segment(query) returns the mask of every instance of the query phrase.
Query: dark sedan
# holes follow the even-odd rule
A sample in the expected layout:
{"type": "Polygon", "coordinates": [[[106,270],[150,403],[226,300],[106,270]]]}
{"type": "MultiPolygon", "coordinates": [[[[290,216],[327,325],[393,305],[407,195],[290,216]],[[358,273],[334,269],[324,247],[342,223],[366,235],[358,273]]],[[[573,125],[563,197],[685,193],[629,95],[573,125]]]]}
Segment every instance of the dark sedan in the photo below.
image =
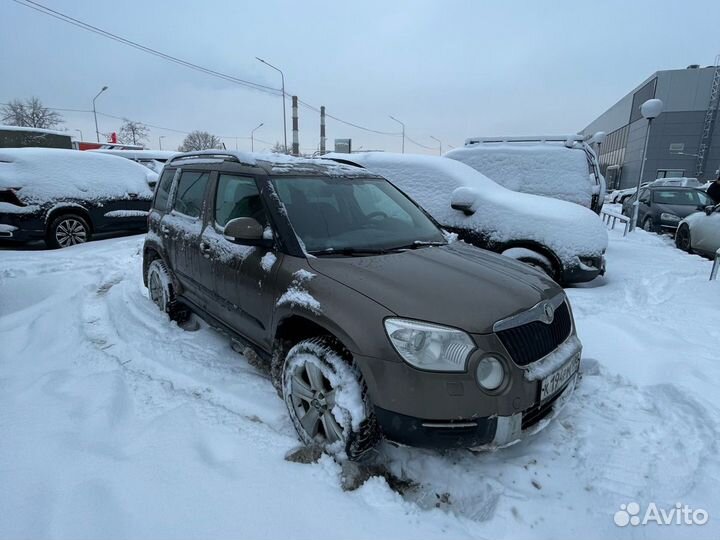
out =
{"type": "MultiPolygon", "coordinates": [[[[674,232],[682,220],[689,215],[702,210],[713,203],[706,193],[699,189],[684,187],[670,187],[650,185],[640,190],[638,221],[637,225],[649,232],[674,232]]],[[[630,218],[633,214],[633,205],[636,199],[635,194],[624,202],[622,213],[630,218]]]]}
{"type": "Polygon", "coordinates": [[[93,234],[126,231],[144,232],[147,228],[147,216],[152,197],[149,182],[154,181],[157,175],[148,169],[124,158],[78,151],[41,148],[0,149],[0,240],[13,243],[42,240],[51,248],[66,247],[88,241],[93,234]]]}

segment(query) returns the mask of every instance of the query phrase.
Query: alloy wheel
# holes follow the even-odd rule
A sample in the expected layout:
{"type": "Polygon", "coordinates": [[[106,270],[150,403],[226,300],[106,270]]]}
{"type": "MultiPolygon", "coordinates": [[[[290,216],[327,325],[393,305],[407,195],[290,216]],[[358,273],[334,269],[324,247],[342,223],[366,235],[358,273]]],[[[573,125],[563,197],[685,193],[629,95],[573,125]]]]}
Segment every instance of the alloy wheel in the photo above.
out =
{"type": "Polygon", "coordinates": [[[308,437],[316,441],[331,444],[346,438],[345,432],[336,419],[332,412],[336,402],[336,390],[317,364],[309,361],[296,367],[290,381],[290,400],[300,425],[308,437]]]}
{"type": "Polygon", "coordinates": [[[67,218],[59,222],[55,230],[55,237],[58,243],[62,247],[67,247],[83,243],[87,241],[87,230],[84,224],[75,218],[67,218]]]}

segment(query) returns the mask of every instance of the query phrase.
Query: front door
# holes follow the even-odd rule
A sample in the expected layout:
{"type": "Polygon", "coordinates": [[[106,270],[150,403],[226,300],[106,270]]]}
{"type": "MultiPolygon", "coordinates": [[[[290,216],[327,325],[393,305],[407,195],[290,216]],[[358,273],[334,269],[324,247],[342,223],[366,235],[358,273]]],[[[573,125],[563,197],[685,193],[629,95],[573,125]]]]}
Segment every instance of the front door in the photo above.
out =
{"type": "Polygon", "coordinates": [[[270,240],[267,246],[243,245],[227,239],[223,234],[225,224],[232,219],[243,217],[253,217],[264,227],[269,240],[273,237],[267,214],[254,177],[220,173],[215,184],[215,194],[212,200],[211,215],[202,233],[200,247],[212,270],[201,274],[204,288],[212,291],[212,300],[208,302],[208,312],[235,331],[266,350],[270,350],[270,338],[268,328],[270,323],[274,299],[273,280],[281,263],[282,256],[270,240]]]}
{"type": "Polygon", "coordinates": [[[701,218],[696,221],[696,225],[692,230],[692,234],[693,248],[697,249],[704,252],[713,255],[720,247],[720,205],[717,205],[712,213],[701,218]]]}

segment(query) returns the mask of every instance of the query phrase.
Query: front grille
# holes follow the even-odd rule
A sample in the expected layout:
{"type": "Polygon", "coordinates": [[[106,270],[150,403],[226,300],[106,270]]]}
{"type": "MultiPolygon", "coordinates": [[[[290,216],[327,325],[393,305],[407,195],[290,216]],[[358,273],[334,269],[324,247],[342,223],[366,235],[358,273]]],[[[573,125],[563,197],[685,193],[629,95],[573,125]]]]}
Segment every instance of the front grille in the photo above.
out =
{"type": "Polygon", "coordinates": [[[571,316],[566,302],[562,302],[555,311],[553,321],[549,324],[539,321],[533,321],[520,326],[496,332],[499,338],[516,364],[520,366],[525,366],[542,358],[551,352],[567,339],[571,330],[571,316]]]}

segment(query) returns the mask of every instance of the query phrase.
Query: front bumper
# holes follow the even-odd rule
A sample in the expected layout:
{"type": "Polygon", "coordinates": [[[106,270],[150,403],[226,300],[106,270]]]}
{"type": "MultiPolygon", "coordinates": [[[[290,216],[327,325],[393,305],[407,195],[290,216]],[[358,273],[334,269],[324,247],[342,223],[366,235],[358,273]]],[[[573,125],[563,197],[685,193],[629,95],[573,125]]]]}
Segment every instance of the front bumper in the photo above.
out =
{"type": "Polygon", "coordinates": [[[512,445],[541,430],[555,417],[568,401],[574,390],[578,375],[576,372],[559,391],[545,400],[515,414],[508,416],[496,416],[466,420],[453,420],[445,422],[430,421],[404,415],[376,407],[375,412],[376,418],[386,438],[392,442],[410,446],[435,449],[454,449],[465,448],[473,450],[491,450],[503,448],[512,445]]]}
{"type": "Polygon", "coordinates": [[[565,284],[589,282],[597,277],[605,274],[606,270],[606,261],[604,255],[593,257],[586,257],[578,258],[578,264],[570,266],[566,266],[563,270],[562,280],[565,284]]]}

